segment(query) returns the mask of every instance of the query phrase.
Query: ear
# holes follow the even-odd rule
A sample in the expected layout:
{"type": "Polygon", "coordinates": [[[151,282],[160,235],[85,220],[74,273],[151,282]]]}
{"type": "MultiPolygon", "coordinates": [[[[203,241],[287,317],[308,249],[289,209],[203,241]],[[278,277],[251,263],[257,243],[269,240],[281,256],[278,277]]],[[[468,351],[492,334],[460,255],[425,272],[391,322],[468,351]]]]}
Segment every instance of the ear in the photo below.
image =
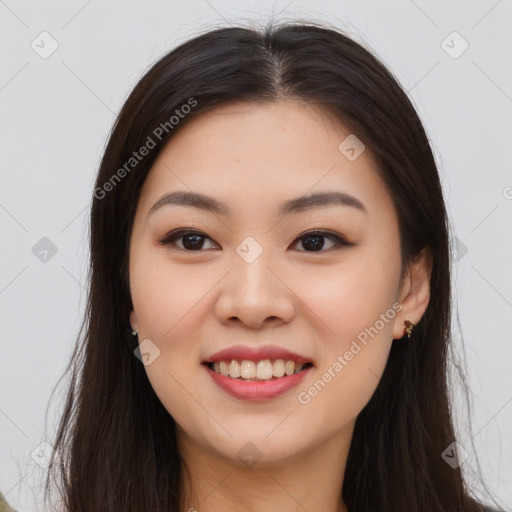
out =
{"type": "Polygon", "coordinates": [[[138,325],[137,316],[133,309],[130,313],[130,323],[132,327],[133,330],[139,330],[138,327],[138,325]]]}
{"type": "Polygon", "coordinates": [[[402,307],[398,315],[396,315],[393,331],[393,339],[401,339],[405,333],[404,321],[408,320],[415,325],[420,321],[427,308],[430,297],[430,283],[433,259],[431,251],[429,247],[424,247],[410,263],[405,273],[398,300],[402,307]]]}

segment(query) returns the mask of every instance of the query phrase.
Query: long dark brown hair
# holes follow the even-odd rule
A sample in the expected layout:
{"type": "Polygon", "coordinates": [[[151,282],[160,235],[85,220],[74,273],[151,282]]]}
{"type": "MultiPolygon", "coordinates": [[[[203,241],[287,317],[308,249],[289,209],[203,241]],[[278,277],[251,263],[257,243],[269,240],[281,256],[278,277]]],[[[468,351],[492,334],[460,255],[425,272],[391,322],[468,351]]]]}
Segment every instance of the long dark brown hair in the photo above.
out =
{"type": "Polygon", "coordinates": [[[399,220],[403,269],[425,245],[432,251],[431,300],[409,343],[393,342],[387,365],[376,391],[356,420],[341,493],[350,512],[474,512],[482,510],[466,486],[460,467],[452,468],[441,455],[455,440],[447,376],[451,323],[449,227],[438,171],[426,133],[410,100],[390,71],[363,44],[324,24],[295,22],[257,28],[249,27],[220,28],[204,32],[167,53],[147,71],[126,100],[109,136],[96,181],[90,219],[90,263],[86,312],[67,372],[69,387],[54,444],[56,450],[47,476],[45,504],[57,484],[62,510],[74,512],[180,511],[183,506],[182,477],[186,469],[176,444],[175,422],[154,393],[141,362],[133,355],[138,342],[130,333],[129,315],[132,306],[128,282],[129,241],[140,190],[157,156],[171,136],[194,117],[230,101],[264,104],[292,98],[320,106],[350,129],[374,153],[379,172],[395,204],[399,220]],[[152,146],[147,155],[135,161],[133,154],[143,146],[152,146]]]}

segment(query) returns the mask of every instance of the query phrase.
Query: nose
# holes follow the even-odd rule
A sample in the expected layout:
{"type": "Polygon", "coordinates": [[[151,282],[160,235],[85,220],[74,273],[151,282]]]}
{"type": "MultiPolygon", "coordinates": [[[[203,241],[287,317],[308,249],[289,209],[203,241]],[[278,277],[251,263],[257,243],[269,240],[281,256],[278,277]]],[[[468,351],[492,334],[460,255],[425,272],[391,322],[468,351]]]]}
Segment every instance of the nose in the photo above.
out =
{"type": "Polygon", "coordinates": [[[287,280],[263,254],[250,264],[236,255],[233,268],[221,282],[221,290],[215,308],[216,315],[222,323],[242,322],[245,326],[255,329],[261,328],[265,324],[277,326],[291,321],[296,313],[296,306],[295,297],[287,280]]]}

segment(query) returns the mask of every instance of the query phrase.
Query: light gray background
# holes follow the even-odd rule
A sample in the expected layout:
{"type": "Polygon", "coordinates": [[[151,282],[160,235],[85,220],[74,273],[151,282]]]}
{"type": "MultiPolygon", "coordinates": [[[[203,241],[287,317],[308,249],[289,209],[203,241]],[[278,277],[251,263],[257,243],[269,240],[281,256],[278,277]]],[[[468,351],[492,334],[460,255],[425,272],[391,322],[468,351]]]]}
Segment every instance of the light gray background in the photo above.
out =
{"type": "Polygon", "coordinates": [[[467,362],[468,380],[472,390],[472,434],[467,432],[467,414],[460,393],[454,385],[462,447],[470,453],[462,465],[470,478],[476,462],[470,442],[472,438],[487,482],[504,507],[512,507],[512,382],[510,364],[512,357],[512,173],[510,152],[512,143],[512,4],[511,0],[451,1],[402,0],[396,1],[252,1],[191,0],[186,2],[77,0],[57,2],[0,0],[0,46],[1,166],[0,211],[1,235],[0,268],[1,355],[0,360],[0,489],[20,512],[39,510],[42,469],[30,455],[42,441],[51,441],[64,390],[54,398],[45,430],[45,411],[52,390],[68,362],[83,312],[85,274],[88,262],[87,245],[88,210],[98,163],[115,116],[132,87],[152,62],[175,45],[208,28],[271,18],[284,21],[301,18],[334,23],[353,37],[371,46],[409,92],[431,139],[442,178],[454,232],[455,309],[460,319],[460,330],[454,323],[458,354],[467,362]],[[58,252],[43,263],[31,250],[42,237],[50,238],[58,252]],[[44,60],[30,44],[50,49],[50,40],[39,35],[46,30],[59,45],[54,53],[44,60]],[[470,45],[466,51],[455,58],[465,44],[455,31],[470,45]]]}

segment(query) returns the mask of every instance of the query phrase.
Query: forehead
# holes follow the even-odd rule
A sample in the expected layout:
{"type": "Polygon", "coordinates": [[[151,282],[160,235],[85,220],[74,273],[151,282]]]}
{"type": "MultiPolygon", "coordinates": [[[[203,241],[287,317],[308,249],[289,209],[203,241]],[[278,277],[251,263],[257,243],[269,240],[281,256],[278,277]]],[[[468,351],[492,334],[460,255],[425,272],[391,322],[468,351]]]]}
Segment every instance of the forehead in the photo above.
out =
{"type": "Polygon", "coordinates": [[[312,105],[297,101],[281,101],[264,105],[241,103],[223,105],[191,120],[176,132],[158,156],[145,182],[141,196],[142,207],[148,210],[154,201],[164,193],[177,189],[204,192],[230,204],[250,200],[260,206],[274,200],[279,201],[321,190],[342,190],[358,197],[364,202],[390,204],[391,200],[378,174],[373,154],[345,126],[326,111],[312,105]],[[348,152],[352,147],[356,151],[348,152]]]}

